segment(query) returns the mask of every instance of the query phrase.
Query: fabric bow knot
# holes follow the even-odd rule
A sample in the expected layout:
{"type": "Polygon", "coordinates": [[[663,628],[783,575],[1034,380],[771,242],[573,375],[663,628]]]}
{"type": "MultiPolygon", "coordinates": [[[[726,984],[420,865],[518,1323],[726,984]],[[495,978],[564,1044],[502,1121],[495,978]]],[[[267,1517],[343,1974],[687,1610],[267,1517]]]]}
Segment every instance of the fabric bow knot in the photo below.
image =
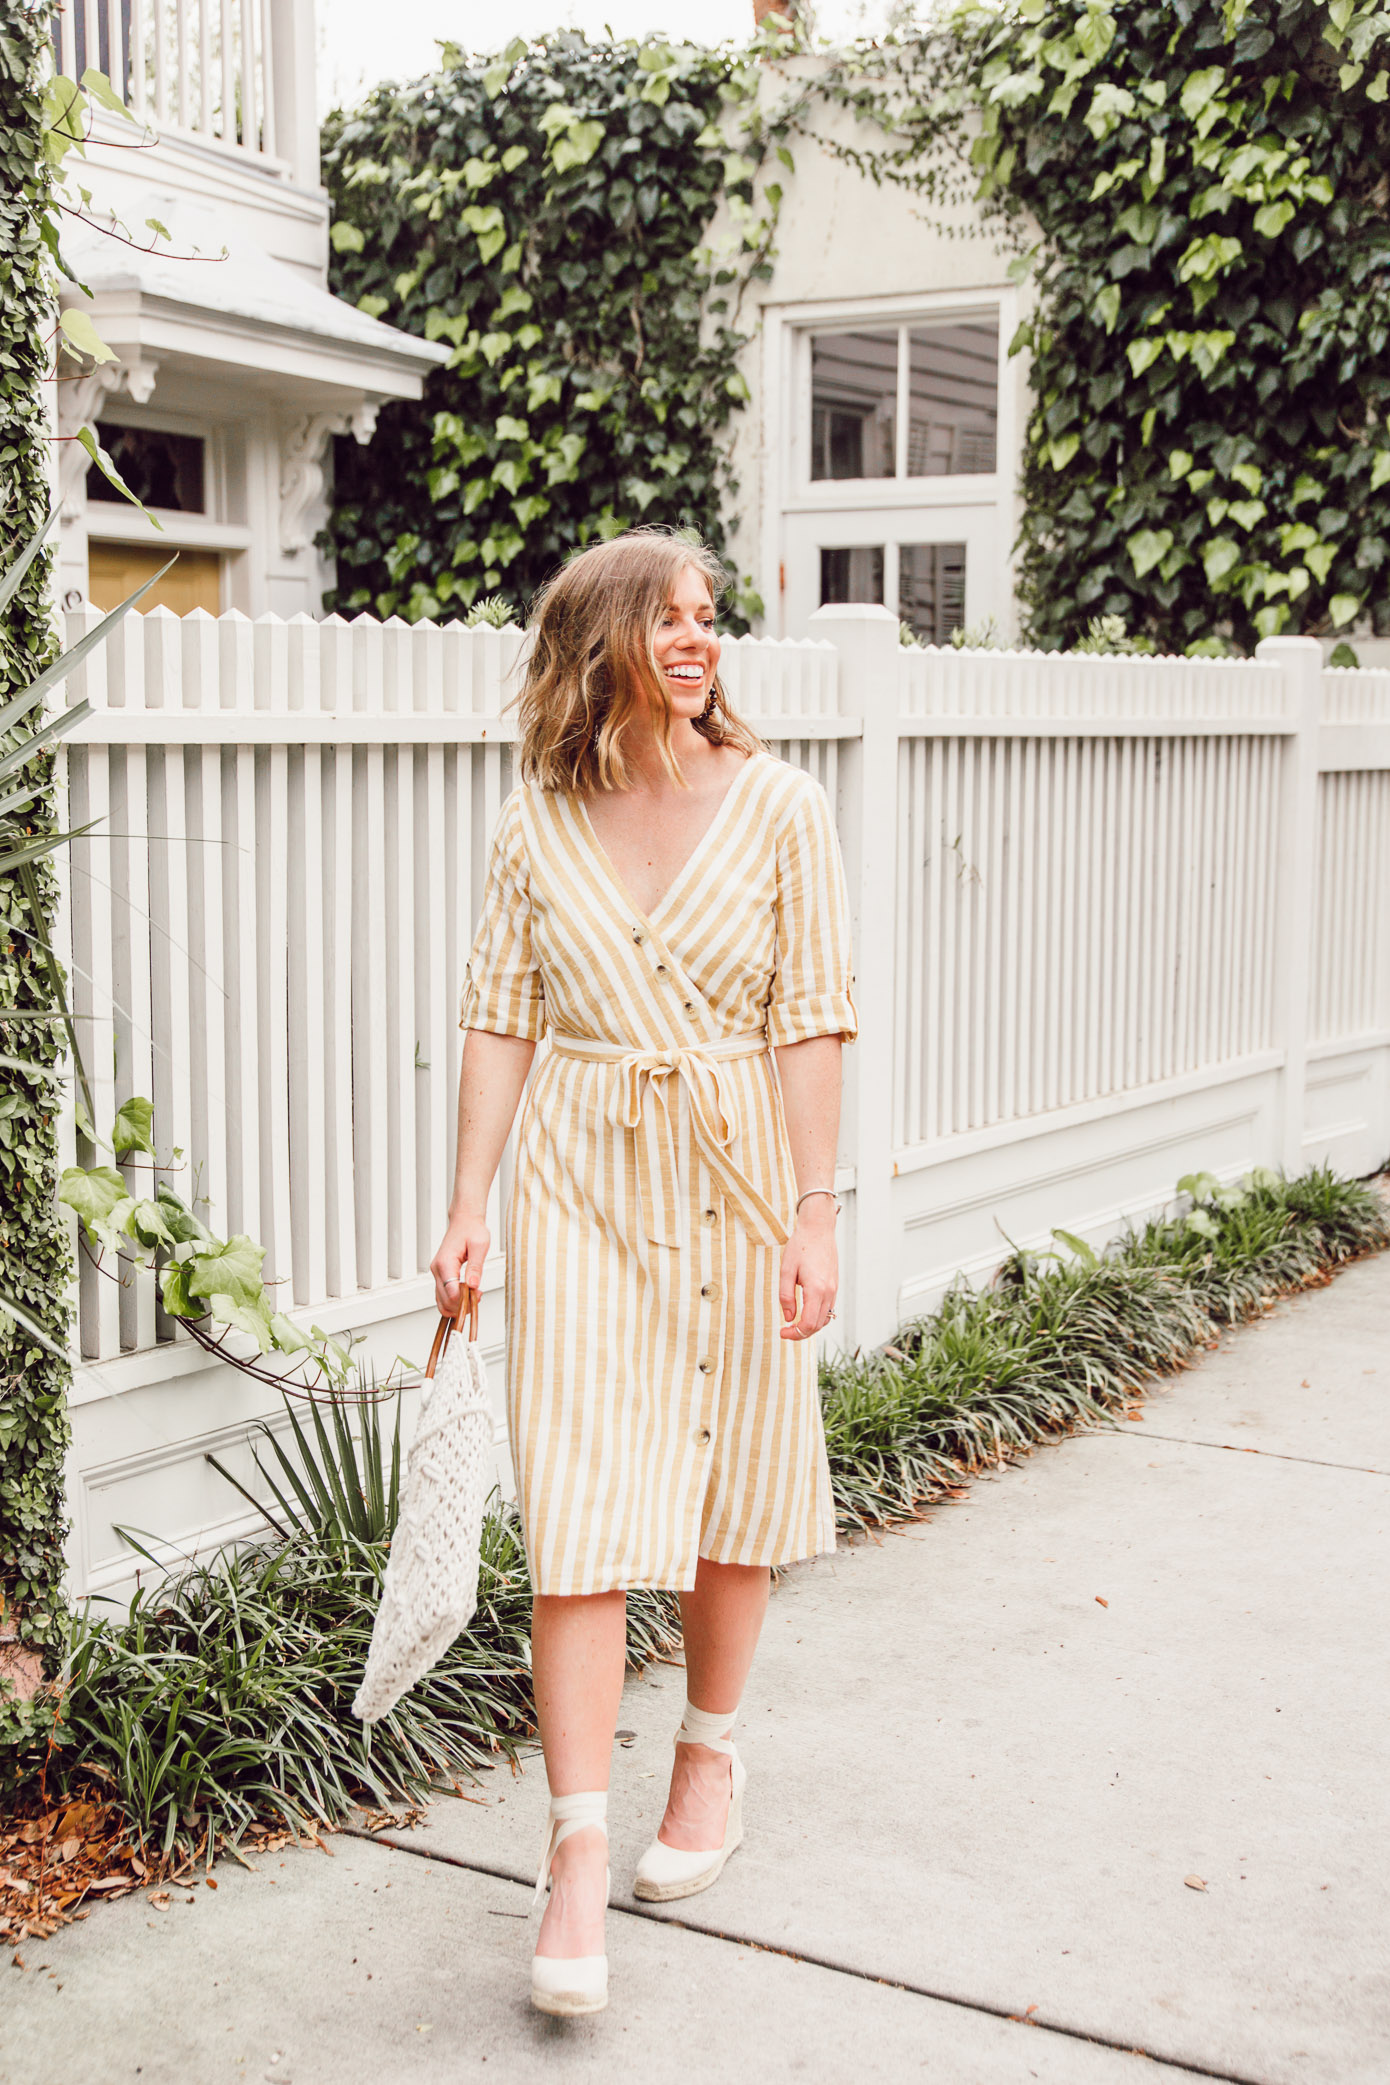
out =
{"type": "Polygon", "coordinates": [[[608,1051],[601,1046],[575,1047],[576,1038],[556,1045],[570,1054],[608,1058],[617,1072],[606,1113],[612,1125],[633,1132],[644,1233],[654,1245],[682,1246],[688,1191],[679,1168],[679,1093],[674,1081],[683,1080],[688,1098],[692,1139],[716,1183],[755,1237],[765,1244],[782,1244],[790,1233],[780,1214],[740,1168],[732,1157],[739,1126],[732,1101],[720,1074],[719,1058],[760,1054],[767,1048],[764,1037],[687,1048],[608,1051]]]}

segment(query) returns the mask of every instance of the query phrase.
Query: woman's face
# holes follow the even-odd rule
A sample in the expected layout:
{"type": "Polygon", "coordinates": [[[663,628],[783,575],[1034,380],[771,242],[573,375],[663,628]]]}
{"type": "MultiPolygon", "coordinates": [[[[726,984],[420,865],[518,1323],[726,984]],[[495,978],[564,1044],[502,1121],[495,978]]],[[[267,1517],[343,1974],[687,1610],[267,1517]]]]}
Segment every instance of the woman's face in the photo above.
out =
{"type": "Polygon", "coordinates": [[[674,717],[688,719],[697,718],[705,706],[720,658],[720,643],[715,630],[715,611],[707,582],[698,569],[690,565],[678,575],[653,640],[654,655],[665,685],[674,717]]]}

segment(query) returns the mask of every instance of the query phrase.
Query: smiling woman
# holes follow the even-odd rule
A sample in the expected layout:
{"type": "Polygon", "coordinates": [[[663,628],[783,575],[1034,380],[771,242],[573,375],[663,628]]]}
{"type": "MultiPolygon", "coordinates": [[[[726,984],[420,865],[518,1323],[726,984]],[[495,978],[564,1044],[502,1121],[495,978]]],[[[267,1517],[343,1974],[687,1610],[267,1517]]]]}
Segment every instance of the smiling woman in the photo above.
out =
{"type": "Polygon", "coordinates": [[[703,743],[752,755],[762,743],[730,710],[717,674],[720,647],[715,631],[715,596],[725,588],[725,575],[713,554],[686,536],[657,529],[633,530],[570,561],[538,595],[533,618],[534,648],[520,704],[523,774],[542,788],[592,793],[624,790],[630,781],[629,764],[635,745],[650,738],[667,775],[679,788],[692,785],[675,763],[671,729],[684,720],[703,743]]]}
{"type": "Polygon", "coordinates": [[[483,1212],[524,1084],[506,1250],[508,1417],[534,1604],[533,1669],[553,1814],[538,1896],[553,1884],[533,1971],[533,1999],[547,2012],[593,2012],[607,2001],[603,1934],[608,1769],[623,1673],[626,1588],[680,1590],[689,1692],[665,1817],[636,1874],[636,1895],[671,1900],[709,1887],[738,1842],[744,1772],[729,1739],[762,1622],[771,1567],[834,1548],[834,1518],[811,1339],[835,1313],[834,1175],[842,1041],[856,1034],[843,876],[829,806],[817,782],[772,757],[729,707],[718,680],[717,561],[689,537],[645,529],[580,552],[540,593],[521,712],[523,782],[502,808],[465,994],[458,1164],[450,1225],[433,1263],[441,1311],[458,1312],[461,1282],[476,1289],[491,1241],[483,1212]]]}

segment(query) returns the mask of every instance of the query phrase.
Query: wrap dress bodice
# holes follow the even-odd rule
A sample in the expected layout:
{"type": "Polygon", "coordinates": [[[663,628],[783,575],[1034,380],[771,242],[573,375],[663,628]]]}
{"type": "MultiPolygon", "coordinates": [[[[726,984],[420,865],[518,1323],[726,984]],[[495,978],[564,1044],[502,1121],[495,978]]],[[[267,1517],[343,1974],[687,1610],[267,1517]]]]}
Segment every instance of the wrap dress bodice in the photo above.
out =
{"type": "Polygon", "coordinates": [[[540,1593],[585,1593],[639,1585],[690,1587],[699,1555],[733,1563],[783,1563],[835,1544],[812,1343],[779,1338],[778,1276],[797,1195],[773,1050],[821,1034],[856,1034],[844,878],[830,809],[819,783],[764,752],[739,768],[711,824],[657,905],[644,913],[625,891],[580,800],[525,784],[502,805],[465,986],[460,1024],[539,1042],[518,1126],[506,1239],[508,1420],[532,1586],[540,1593]]]}

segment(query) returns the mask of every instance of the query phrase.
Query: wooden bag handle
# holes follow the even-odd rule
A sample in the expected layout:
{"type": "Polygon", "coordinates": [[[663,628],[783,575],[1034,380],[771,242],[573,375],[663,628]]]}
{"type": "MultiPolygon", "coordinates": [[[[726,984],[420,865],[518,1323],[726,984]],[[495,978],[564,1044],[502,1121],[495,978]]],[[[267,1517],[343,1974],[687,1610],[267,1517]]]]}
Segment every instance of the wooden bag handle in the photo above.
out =
{"type": "Polygon", "coordinates": [[[425,1380],[432,1379],[451,1335],[462,1328],[466,1316],[469,1341],[476,1341],[478,1332],[479,1306],[479,1291],[464,1285],[457,1310],[453,1315],[442,1314],[435,1335],[425,1372],[425,1380]]]}

